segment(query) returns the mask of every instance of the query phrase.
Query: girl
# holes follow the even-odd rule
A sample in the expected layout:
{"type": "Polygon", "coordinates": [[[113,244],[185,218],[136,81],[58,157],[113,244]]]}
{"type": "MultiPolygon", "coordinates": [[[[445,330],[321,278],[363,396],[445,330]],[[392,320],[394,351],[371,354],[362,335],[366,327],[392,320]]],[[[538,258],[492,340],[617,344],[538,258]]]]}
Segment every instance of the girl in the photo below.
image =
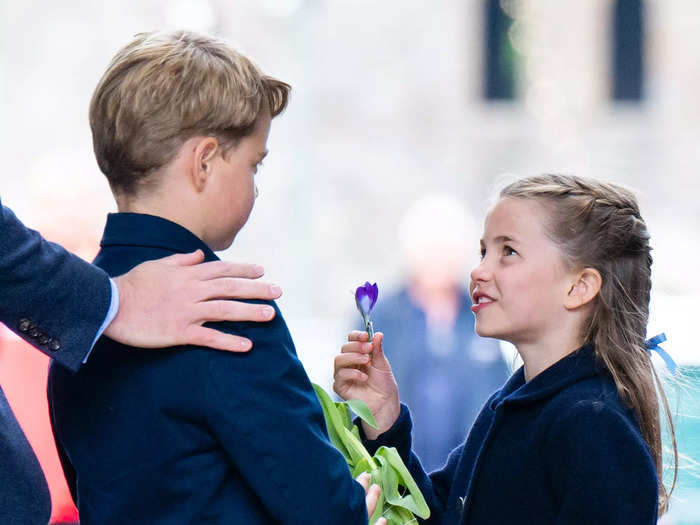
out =
{"type": "Polygon", "coordinates": [[[651,259],[648,233],[633,193],[616,185],[570,176],[546,175],[521,179],[504,188],[486,218],[481,246],[482,262],[472,271],[470,289],[477,334],[514,343],[525,364],[486,403],[464,442],[451,453],[443,469],[426,475],[411,448],[411,420],[407,408],[399,404],[398,390],[382,348],[382,335],[378,333],[370,344],[364,332],[353,332],[335,360],[335,390],[341,397],[364,399],[377,418],[378,431],[363,425],[365,443],[371,453],[381,445],[396,446],[427,499],[432,511],[430,523],[509,524],[654,524],[667,507],[670,492],[663,486],[659,396],[665,406],[676,460],[675,440],[666,401],[644,344],[649,304],[651,259]]]}

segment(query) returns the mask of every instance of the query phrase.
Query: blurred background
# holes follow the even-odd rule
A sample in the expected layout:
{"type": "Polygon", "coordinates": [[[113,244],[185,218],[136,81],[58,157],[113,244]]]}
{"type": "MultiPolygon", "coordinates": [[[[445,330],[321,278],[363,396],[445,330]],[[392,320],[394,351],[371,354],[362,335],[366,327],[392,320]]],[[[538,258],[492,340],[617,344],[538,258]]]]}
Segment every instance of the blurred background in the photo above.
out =
{"type": "MultiPolygon", "coordinates": [[[[91,93],[112,55],[137,32],[181,28],[218,34],[254,59],[264,71],[293,85],[289,109],[273,123],[268,156],[258,178],[260,195],[250,220],[223,258],[260,263],[285,292],[280,303],[301,357],[312,379],[329,387],[333,356],[357,321],[352,291],[366,280],[379,283],[379,303],[415,280],[404,239],[411,230],[411,210],[423,199],[451,197],[463,207],[465,253],[460,263],[462,288],[477,254],[481,222],[496,184],[504,177],[550,171],[592,176],[623,183],[636,189],[653,238],[654,257],[651,335],[664,331],[670,340],[664,345],[681,366],[683,380],[668,382],[677,418],[681,472],[667,524],[700,524],[700,356],[692,330],[700,294],[697,266],[700,253],[700,176],[700,3],[693,0],[439,0],[431,2],[411,0],[127,0],[112,2],[70,0],[66,2],[2,0],[0,8],[0,197],[24,222],[89,260],[96,253],[106,213],[116,209],[107,185],[93,158],[87,112],[91,93]]],[[[43,384],[35,379],[47,361],[4,331],[0,337],[0,382],[48,472],[56,472],[44,418],[43,384]]],[[[55,522],[75,520],[60,481],[52,482],[55,522]]],[[[437,212],[419,220],[422,231],[451,231],[451,223],[437,212]]],[[[512,349],[499,348],[504,363],[515,365],[512,349]]],[[[464,380],[474,377],[472,368],[464,368],[464,380]]]]}

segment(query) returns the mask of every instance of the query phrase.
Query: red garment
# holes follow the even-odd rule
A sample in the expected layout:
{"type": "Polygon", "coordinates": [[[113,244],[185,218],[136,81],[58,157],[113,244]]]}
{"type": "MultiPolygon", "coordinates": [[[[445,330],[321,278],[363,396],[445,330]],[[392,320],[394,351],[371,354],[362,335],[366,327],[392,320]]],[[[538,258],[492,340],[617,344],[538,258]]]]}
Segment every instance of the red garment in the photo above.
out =
{"type": "Polygon", "coordinates": [[[78,513],[73,502],[60,465],[50,425],[46,392],[49,358],[18,337],[0,323],[0,384],[11,407],[38,459],[50,490],[52,506],[51,523],[65,522],[78,522],[78,513]]]}

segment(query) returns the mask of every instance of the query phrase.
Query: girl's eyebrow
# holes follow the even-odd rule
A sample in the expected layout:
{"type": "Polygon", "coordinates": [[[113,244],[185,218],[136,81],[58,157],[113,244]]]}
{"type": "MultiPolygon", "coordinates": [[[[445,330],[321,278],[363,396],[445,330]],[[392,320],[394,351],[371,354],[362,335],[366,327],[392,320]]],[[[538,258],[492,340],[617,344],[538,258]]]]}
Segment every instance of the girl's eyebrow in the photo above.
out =
{"type": "Polygon", "coordinates": [[[497,237],[493,240],[496,242],[517,242],[516,240],[510,237],[505,235],[502,235],[497,237]]]}
{"type": "MultiPolygon", "coordinates": [[[[501,235],[494,238],[492,242],[500,243],[513,242],[517,243],[518,241],[517,240],[506,235],[501,235]]],[[[483,246],[485,243],[484,238],[480,239],[480,244],[483,246]]]]}

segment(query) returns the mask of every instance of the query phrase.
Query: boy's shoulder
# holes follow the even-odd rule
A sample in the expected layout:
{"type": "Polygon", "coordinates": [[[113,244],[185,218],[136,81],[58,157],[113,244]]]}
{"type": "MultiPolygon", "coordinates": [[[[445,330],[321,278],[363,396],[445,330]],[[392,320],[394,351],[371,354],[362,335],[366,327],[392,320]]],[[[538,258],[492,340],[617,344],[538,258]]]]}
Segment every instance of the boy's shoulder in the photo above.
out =
{"type": "MultiPolygon", "coordinates": [[[[296,353],[290,332],[280,308],[274,300],[246,299],[237,301],[250,304],[269,305],[275,310],[275,315],[271,320],[263,322],[244,321],[234,322],[230,321],[208,322],[204,326],[216,329],[220,331],[245,337],[253,341],[253,348],[248,352],[236,355],[245,356],[254,355],[257,346],[258,348],[273,346],[269,350],[283,350],[290,351],[296,358],[296,353]]],[[[227,352],[217,352],[217,354],[227,355],[227,352]]]]}

